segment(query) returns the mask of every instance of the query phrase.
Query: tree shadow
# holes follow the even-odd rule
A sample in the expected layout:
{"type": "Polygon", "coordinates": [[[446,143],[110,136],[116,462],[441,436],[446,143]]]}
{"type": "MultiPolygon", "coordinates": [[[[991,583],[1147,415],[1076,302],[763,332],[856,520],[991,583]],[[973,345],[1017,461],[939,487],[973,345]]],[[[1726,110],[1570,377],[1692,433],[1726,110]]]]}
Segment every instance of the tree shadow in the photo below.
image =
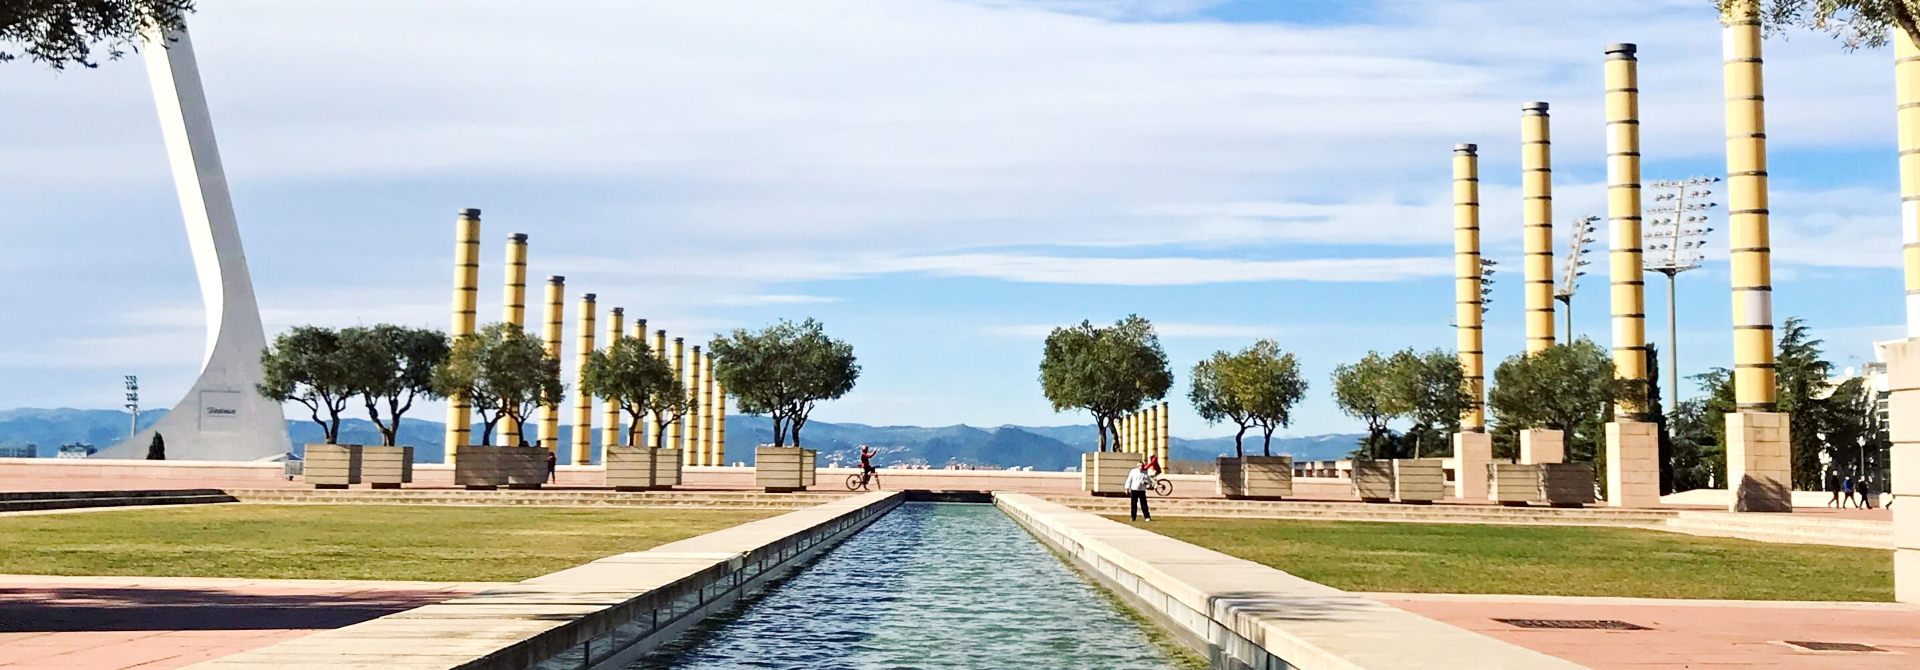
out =
{"type": "Polygon", "coordinates": [[[320,629],[337,628],[463,595],[456,592],[413,590],[387,590],[346,593],[288,593],[252,594],[220,589],[154,588],[76,586],[43,588],[0,587],[0,633],[115,631],[178,631],[320,629]]]}

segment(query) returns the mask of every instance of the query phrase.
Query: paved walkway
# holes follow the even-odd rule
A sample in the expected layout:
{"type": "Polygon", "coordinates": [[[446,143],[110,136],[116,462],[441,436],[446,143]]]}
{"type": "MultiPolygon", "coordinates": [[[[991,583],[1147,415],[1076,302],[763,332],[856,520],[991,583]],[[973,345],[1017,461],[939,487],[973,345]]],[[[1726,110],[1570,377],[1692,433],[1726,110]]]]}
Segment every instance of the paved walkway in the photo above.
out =
{"type": "Polygon", "coordinates": [[[117,577],[0,576],[0,667],[9,670],[139,669],[163,670],[236,653],[471,593],[494,585],[461,583],[117,577]]]}
{"type": "Polygon", "coordinates": [[[1590,667],[1647,670],[1736,667],[1823,670],[1848,670],[1920,667],[1920,606],[1868,603],[1830,603],[1660,600],[1656,599],[1422,594],[1372,594],[1373,598],[1395,607],[1590,667]],[[1615,620],[1645,627],[1651,630],[1534,629],[1518,627],[1494,619],[1615,620]],[[1785,644],[1785,640],[1865,644],[1885,651],[1808,651],[1785,644]]]}

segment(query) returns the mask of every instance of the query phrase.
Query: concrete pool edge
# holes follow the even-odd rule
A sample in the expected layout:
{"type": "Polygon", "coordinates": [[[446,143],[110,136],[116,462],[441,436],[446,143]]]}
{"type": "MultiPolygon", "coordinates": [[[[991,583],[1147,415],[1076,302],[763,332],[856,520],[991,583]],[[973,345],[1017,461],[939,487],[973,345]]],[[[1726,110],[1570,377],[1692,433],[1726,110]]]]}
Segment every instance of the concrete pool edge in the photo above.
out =
{"type": "Polygon", "coordinates": [[[878,492],[845,498],[666,544],[644,551],[615,555],[517,583],[190,666],[212,670],[245,670],[273,668],[374,667],[414,670],[442,669],[521,670],[561,658],[567,667],[620,667],[721,609],[862,528],[903,502],[901,492],[878,492]]]}
{"type": "Polygon", "coordinates": [[[1277,570],[1024,494],[995,493],[995,504],[1019,525],[1191,647],[1209,657],[1216,667],[1269,669],[1452,668],[1469,658],[1475,668],[1521,670],[1583,667],[1576,664],[1400,610],[1368,598],[1302,579],[1277,570]]]}

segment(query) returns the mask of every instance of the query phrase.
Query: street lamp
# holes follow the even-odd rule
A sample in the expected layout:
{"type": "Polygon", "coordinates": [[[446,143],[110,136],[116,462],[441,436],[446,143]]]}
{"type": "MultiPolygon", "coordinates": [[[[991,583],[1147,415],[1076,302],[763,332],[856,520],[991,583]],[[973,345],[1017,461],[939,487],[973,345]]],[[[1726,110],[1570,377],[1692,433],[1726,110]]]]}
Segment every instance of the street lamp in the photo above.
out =
{"type": "Polygon", "coordinates": [[[1591,251],[1587,246],[1593,243],[1599,217],[1589,215],[1576,220],[1570,229],[1569,249],[1562,271],[1562,277],[1555,290],[1554,298],[1564,304],[1567,340],[1570,344],[1574,339],[1572,320],[1571,302],[1577,290],[1578,278],[1586,274],[1582,268],[1590,263],[1584,256],[1591,251]]]}
{"type": "Polygon", "coordinates": [[[125,393],[125,407],[131,414],[130,423],[129,440],[132,440],[138,429],[139,403],[139,388],[137,375],[124,375],[125,393]]]}
{"type": "Polygon", "coordinates": [[[1705,238],[1713,229],[1705,225],[1710,218],[1705,212],[1718,204],[1707,200],[1713,193],[1713,185],[1721,180],[1717,177],[1692,177],[1688,179],[1657,181],[1647,185],[1654,193],[1651,204],[1644,209],[1652,217],[1643,233],[1646,270],[1664,274],[1668,278],[1667,307],[1669,346],[1667,350],[1670,411],[1677,411],[1680,398],[1677,353],[1676,292],[1677,274],[1699,268],[1704,257],[1705,238]]]}

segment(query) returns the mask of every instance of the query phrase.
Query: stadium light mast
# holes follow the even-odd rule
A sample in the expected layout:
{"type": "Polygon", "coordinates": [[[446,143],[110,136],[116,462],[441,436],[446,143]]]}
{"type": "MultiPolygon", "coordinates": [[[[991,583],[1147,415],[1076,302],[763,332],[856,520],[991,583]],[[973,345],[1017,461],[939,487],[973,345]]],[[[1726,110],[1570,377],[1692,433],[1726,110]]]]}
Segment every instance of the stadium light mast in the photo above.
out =
{"type": "Polygon", "coordinates": [[[138,375],[124,375],[125,393],[125,407],[131,413],[129,436],[130,442],[138,432],[139,400],[138,375]]]}
{"type": "Polygon", "coordinates": [[[1706,200],[1713,194],[1713,185],[1721,180],[1717,177],[1691,177],[1684,179],[1652,182],[1649,187],[1656,192],[1645,211],[1654,216],[1643,234],[1646,251],[1645,269],[1665,275],[1668,279],[1667,306],[1669,345],[1667,353],[1670,411],[1677,411],[1680,397],[1677,355],[1676,286],[1678,274],[1699,268],[1704,257],[1705,238],[1713,229],[1705,225],[1710,217],[1704,212],[1719,205],[1706,200]]]}
{"type": "Polygon", "coordinates": [[[1577,290],[1578,278],[1587,274],[1582,268],[1590,263],[1584,256],[1592,250],[1588,247],[1594,240],[1599,217],[1589,215],[1576,220],[1570,230],[1569,246],[1560,281],[1555,290],[1554,298],[1564,304],[1567,340],[1570,344],[1575,338],[1573,328],[1571,302],[1577,290]]]}

